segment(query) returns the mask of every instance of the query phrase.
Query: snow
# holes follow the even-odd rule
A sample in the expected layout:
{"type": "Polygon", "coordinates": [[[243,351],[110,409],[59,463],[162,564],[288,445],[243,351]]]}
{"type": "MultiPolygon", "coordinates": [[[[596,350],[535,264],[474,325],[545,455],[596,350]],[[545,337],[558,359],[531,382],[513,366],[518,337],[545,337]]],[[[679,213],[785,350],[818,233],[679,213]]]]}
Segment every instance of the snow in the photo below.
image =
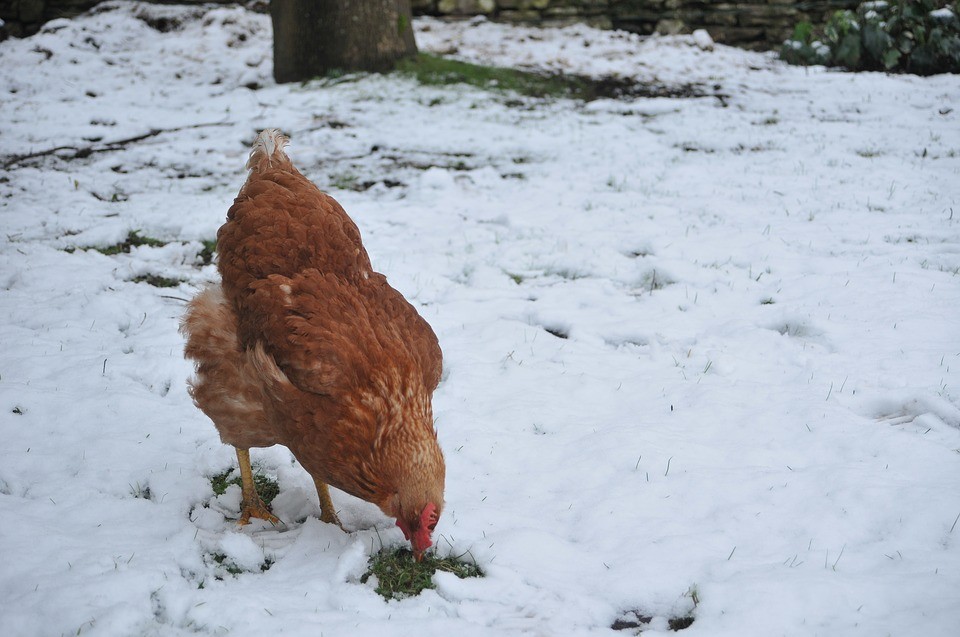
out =
{"type": "Polygon", "coordinates": [[[228,532],[220,539],[220,547],[226,560],[243,570],[251,571],[261,568],[264,562],[264,549],[260,546],[248,535],[238,532],[228,532]]]}
{"type": "Polygon", "coordinates": [[[954,635],[960,618],[960,339],[960,136],[960,78],[847,73],[785,66],[770,55],[700,44],[694,36],[644,38],[582,27],[541,30],[488,23],[415,22],[420,48],[488,63],[701,87],[706,97],[544,102],[465,87],[421,87],[401,76],[353,76],[278,87],[271,79],[269,18],[243,10],[110,3],[74,21],[56,20],[32,38],[0,42],[0,109],[3,113],[0,258],[0,469],[1,633],[5,635],[485,635],[624,635],[610,625],[631,613],[653,617],[646,635],[667,634],[667,618],[694,614],[686,635],[954,635]],[[359,225],[375,266],[420,309],[439,335],[447,367],[433,404],[448,467],[446,507],[437,532],[440,553],[473,556],[487,575],[466,581],[440,573],[435,591],[386,603],[361,579],[372,551],[402,544],[402,533],[372,505],[333,491],[346,531],[320,522],[311,479],[282,447],[253,451],[254,462],[279,481],[275,510],[285,525],[237,527],[238,489],[214,496],[209,478],[233,466],[236,456],[186,394],[189,374],[177,328],[184,301],[217,275],[197,254],[216,231],[245,175],[246,152],[256,130],[276,126],[291,134],[290,155],[307,175],[338,198],[359,225]],[[110,256],[83,248],[121,242],[131,230],[169,243],[110,256]],[[7,164],[15,155],[93,146],[100,151],[73,159],[71,149],[7,164]],[[146,273],[181,281],[168,289],[133,280],[146,273]]]}
{"type": "Polygon", "coordinates": [[[700,48],[708,51],[713,49],[714,42],[708,31],[704,29],[697,29],[691,34],[696,45],[700,48]]]}

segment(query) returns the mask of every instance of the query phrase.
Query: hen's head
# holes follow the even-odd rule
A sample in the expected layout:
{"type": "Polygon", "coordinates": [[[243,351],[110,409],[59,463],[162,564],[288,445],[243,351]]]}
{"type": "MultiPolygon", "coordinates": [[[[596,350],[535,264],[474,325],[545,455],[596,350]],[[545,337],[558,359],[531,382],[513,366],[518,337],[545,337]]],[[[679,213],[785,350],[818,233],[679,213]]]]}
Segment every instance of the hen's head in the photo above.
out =
{"type": "Polygon", "coordinates": [[[432,544],[431,537],[439,519],[440,511],[433,502],[429,502],[418,512],[414,510],[409,512],[401,511],[397,518],[396,524],[403,532],[405,537],[411,544],[414,556],[417,561],[422,560],[423,554],[432,544]]]}
{"type": "MultiPolygon", "coordinates": [[[[385,514],[396,519],[396,523],[411,544],[415,558],[420,562],[425,551],[433,544],[431,536],[440,518],[444,505],[445,463],[433,424],[430,391],[415,382],[416,374],[408,373],[380,381],[379,387],[388,389],[382,407],[376,411],[377,425],[377,438],[374,443],[376,468],[372,473],[382,483],[381,492],[387,497],[377,503],[385,514]]],[[[377,405],[377,401],[368,399],[365,403],[377,405]]]]}
{"type": "Polygon", "coordinates": [[[388,507],[383,510],[396,519],[396,523],[410,543],[415,558],[420,562],[424,553],[433,543],[431,537],[440,518],[444,504],[444,484],[445,470],[443,458],[435,439],[432,435],[424,440],[433,444],[425,444],[409,455],[405,478],[396,483],[397,490],[388,507]]]}

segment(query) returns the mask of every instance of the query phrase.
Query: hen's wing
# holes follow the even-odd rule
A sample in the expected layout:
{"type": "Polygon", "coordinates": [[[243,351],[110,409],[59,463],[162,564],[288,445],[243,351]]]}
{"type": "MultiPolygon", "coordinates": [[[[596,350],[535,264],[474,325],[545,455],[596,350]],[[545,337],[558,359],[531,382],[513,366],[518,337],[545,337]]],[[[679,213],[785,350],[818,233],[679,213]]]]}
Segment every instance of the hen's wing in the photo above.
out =
{"type": "Polygon", "coordinates": [[[380,371],[419,380],[428,392],[432,392],[440,380],[442,357],[435,333],[403,296],[387,284],[385,277],[374,272],[359,287],[334,274],[311,269],[290,277],[273,275],[252,284],[246,306],[250,319],[256,323],[258,339],[293,385],[299,390],[339,398],[371,383],[371,372],[380,371]]]}
{"type": "Polygon", "coordinates": [[[373,269],[361,241],[359,229],[335,200],[322,192],[293,166],[282,148],[285,138],[276,132],[259,136],[249,162],[250,173],[218,235],[219,266],[225,294],[235,305],[239,325],[238,336],[243,349],[261,345],[299,389],[328,396],[338,388],[356,387],[370,371],[389,369],[405,378],[414,376],[432,393],[439,380],[442,363],[436,336],[414,308],[373,269]]]}
{"type": "Polygon", "coordinates": [[[416,310],[399,292],[389,285],[383,275],[375,274],[375,280],[370,283],[371,287],[377,287],[378,291],[373,294],[377,297],[380,317],[386,322],[396,327],[400,332],[400,336],[405,342],[408,350],[417,363],[427,391],[432,393],[436,388],[442,375],[442,354],[437,337],[430,325],[419,314],[416,310]]]}

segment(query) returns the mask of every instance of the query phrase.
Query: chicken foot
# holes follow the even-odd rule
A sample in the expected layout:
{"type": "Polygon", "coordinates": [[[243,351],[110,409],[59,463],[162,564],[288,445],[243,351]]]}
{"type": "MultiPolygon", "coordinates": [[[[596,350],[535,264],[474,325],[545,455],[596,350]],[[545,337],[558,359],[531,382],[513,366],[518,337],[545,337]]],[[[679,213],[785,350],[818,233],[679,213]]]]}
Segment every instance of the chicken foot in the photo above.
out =
{"type": "Polygon", "coordinates": [[[270,512],[257,493],[252,472],[249,449],[236,448],[241,478],[242,499],[241,504],[241,516],[238,522],[241,526],[249,524],[252,517],[265,520],[273,525],[280,525],[280,520],[270,512]]]}
{"type": "Polygon", "coordinates": [[[318,494],[321,512],[320,518],[322,522],[335,524],[343,528],[339,520],[333,505],[330,495],[328,485],[320,480],[314,479],[318,494]]]}

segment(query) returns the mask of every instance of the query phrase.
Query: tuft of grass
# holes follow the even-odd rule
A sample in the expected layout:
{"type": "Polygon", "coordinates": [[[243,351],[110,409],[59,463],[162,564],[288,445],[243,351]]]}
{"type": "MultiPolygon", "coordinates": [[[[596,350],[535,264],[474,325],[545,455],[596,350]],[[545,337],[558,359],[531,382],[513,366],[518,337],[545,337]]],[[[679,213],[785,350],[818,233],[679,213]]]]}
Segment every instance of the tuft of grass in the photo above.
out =
{"type": "Polygon", "coordinates": [[[362,187],[359,177],[352,173],[347,172],[345,173],[339,173],[331,176],[329,182],[330,187],[342,190],[348,190],[361,191],[366,189],[362,187]]]}
{"type": "Polygon", "coordinates": [[[589,277],[587,273],[571,268],[563,268],[565,267],[555,268],[551,267],[544,270],[544,274],[548,276],[556,276],[569,281],[575,281],[589,277]]]}
{"type": "Polygon", "coordinates": [[[655,269],[651,269],[643,275],[640,279],[639,285],[640,289],[651,294],[655,291],[663,289],[667,286],[676,283],[672,278],[655,269]]]}
{"type": "Polygon", "coordinates": [[[515,284],[519,285],[523,283],[525,279],[523,275],[511,272],[505,270],[504,272],[515,284]]]}
{"type": "Polygon", "coordinates": [[[135,498],[150,500],[151,498],[151,491],[149,486],[143,486],[138,482],[134,485],[130,485],[131,494],[135,498]]]}
{"type": "MultiPolygon", "coordinates": [[[[273,500],[279,493],[279,487],[277,481],[263,474],[259,467],[254,467],[254,481],[256,489],[262,501],[269,507],[273,500]]],[[[237,471],[231,468],[210,478],[212,488],[216,496],[223,495],[229,485],[234,484],[241,487],[241,479],[237,471]]]]}
{"type": "MultiPolygon", "coordinates": [[[[107,246],[80,246],[80,250],[94,250],[108,256],[131,253],[132,248],[141,246],[156,247],[162,247],[170,243],[147,236],[141,236],[138,230],[130,231],[124,240],[115,244],[107,246]]],[[[198,254],[201,267],[213,263],[216,251],[216,239],[202,241],[202,247],[198,254]]],[[[160,277],[154,282],[147,279],[151,277],[138,277],[137,281],[144,281],[160,287],[173,287],[181,282],[163,284],[160,277]]],[[[75,246],[68,246],[62,250],[72,255],[79,248],[75,246]]],[[[173,279],[166,279],[167,282],[173,279]]]]}
{"type": "MultiPolygon", "coordinates": [[[[222,553],[215,553],[210,556],[214,562],[225,570],[229,574],[235,577],[245,572],[251,572],[237,566],[234,562],[228,560],[226,555],[222,553]]],[[[272,565],[274,561],[268,558],[264,562],[260,568],[260,572],[266,572],[272,565]]],[[[222,577],[218,576],[215,578],[222,581],[222,577]]],[[[201,582],[200,588],[203,588],[203,582],[201,582]]]]}
{"type": "Polygon", "coordinates": [[[211,240],[202,240],[203,249],[198,254],[201,260],[201,265],[210,265],[213,261],[216,250],[217,243],[216,239],[211,240]]]}
{"type": "Polygon", "coordinates": [[[240,478],[238,477],[231,480],[230,477],[234,471],[233,469],[229,469],[221,473],[215,475],[210,478],[211,484],[214,494],[218,496],[223,495],[230,484],[236,484],[240,487],[240,478]]]}
{"type": "Polygon", "coordinates": [[[243,569],[240,568],[234,563],[227,561],[225,554],[220,553],[212,554],[212,558],[218,565],[223,566],[227,573],[236,576],[242,573],[243,569]]]}
{"type": "Polygon", "coordinates": [[[368,572],[361,578],[361,582],[366,582],[371,575],[377,578],[376,592],[386,599],[401,599],[419,594],[425,589],[436,588],[431,578],[436,571],[450,572],[462,579],[469,577],[480,577],[484,575],[476,564],[462,561],[457,557],[438,557],[433,554],[426,554],[420,563],[414,559],[411,551],[404,548],[389,550],[382,550],[371,558],[368,572]]]}
{"type": "Polygon", "coordinates": [[[165,288],[178,287],[182,281],[179,279],[175,279],[152,274],[136,276],[131,282],[140,283],[146,283],[155,287],[165,288]]]}
{"type": "Polygon", "coordinates": [[[161,247],[167,244],[165,242],[151,237],[141,236],[137,230],[134,230],[129,232],[124,241],[105,247],[93,247],[92,249],[96,250],[107,256],[125,253],[129,253],[133,247],[147,246],[152,247],[161,247]]]}

